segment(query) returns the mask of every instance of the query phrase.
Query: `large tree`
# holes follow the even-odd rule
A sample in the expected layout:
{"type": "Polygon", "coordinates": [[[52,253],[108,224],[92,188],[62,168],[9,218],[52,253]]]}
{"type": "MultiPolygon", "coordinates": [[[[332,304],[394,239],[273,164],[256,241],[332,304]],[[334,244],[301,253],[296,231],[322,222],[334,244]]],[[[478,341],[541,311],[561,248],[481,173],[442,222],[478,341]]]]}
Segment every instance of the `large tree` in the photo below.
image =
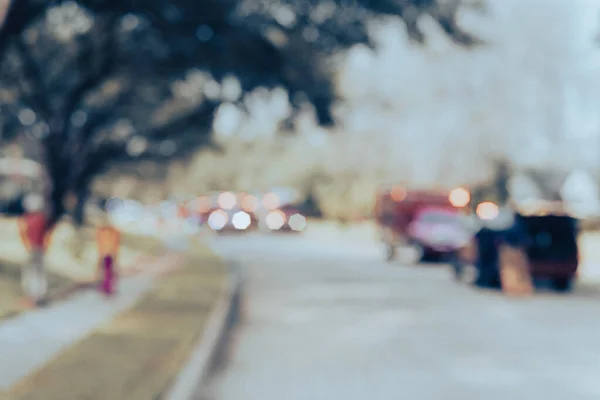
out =
{"type": "Polygon", "coordinates": [[[51,182],[48,198],[54,224],[65,212],[65,197],[74,193],[78,199],[75,220],[82,222],[82,208],[91,180],[109,164],[120,160],[176,156],[211,141],[209,135],[213,111],[221,100],[218,95],[211,95],[207,86],[232,74],[238,78],[242,92],[258,86],[282,86],[296,99],[313,103],[321,124],[332,123],[330,106],[335,97],[324,55],[328,52],[358,43],[368,43],[366,32],[369,21],[378,16],[395,15],[402,17],[412,38],[424,41],[416,21],[421,14],[430,14],[454,40],[466,46],[477,41],[458,27],[455,19],[458,1],[412,0],[360,0],[264,2],[260,4],[247,0],[174,1],[142,0],[19,0],[8,3],[0,33],[0,76],[4,135],[26,133],[42,150],[42,160],[51,182]]]}

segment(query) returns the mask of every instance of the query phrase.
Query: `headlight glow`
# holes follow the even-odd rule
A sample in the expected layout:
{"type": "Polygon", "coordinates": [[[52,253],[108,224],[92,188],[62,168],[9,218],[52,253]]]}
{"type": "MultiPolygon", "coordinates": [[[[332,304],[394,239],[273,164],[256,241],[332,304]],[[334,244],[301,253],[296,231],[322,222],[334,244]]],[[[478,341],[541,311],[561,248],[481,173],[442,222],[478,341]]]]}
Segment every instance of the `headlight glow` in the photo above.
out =
{"type": "Polygon", "coordinates": [[[211,213],[208,219],[208,223],[211,229],[216,230],[220,230],[224,228],[228,221],[228,217],[227,213],[222,210],[218,210],[211,213]]]}
{"type": "Polygon", "coordinates": [[[238,211],[240,212],[235,213],[232,218],[232,223],[235,228],[239,230],[243,230],[247,229],[250,225],[251,223],[251,219],[249,214],[243,211],[238,211]]]}
{"type": "Polygon", "coordinates": [[[449,200],[454,207],[466,207],[471,200],[471,196],[468,190],[461,188],[456,188],[450,192],[449,200]]]}
{"type": "Polygon", "coordinates": [[[498,217],[499,213],[499,207],[495,204],[491,202],[482,202],[477,206],[476,211],[476,215],[483,220],[489,221],[494,219],[498,217]]]}
{"type": "Polygon", "coordinates": [[[295,231],[301,231],[306,228],[307,222],[305,217],[299,214],[293,214],[289,219],[288,223],[291,229],[295,231]]]}
{"type": "Polygon", "coordinates": [[[284,224],[286,222],[286,218],[284,213],[278,210],[277,211],[273,211],[269,212],[266,218],[266,223],[269,229],[273,230],[277,230],[281,228],[284,224]]]}

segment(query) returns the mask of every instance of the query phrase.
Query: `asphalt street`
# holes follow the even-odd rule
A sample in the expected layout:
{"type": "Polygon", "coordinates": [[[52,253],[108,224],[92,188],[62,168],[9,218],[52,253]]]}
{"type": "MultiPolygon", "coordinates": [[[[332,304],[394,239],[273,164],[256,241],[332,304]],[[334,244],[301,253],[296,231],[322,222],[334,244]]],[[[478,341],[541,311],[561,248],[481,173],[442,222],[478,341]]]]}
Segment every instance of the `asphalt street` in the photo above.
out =
{"type": "Polygon", "coordinates": [[[600,291],[583,285],[568,295],[543,292],[526,299],[507,298],[499,293],[480,291],[453,281],[449,269],[441,265],[406,265],[384,262],[382,254],[375,242],[352,241],[330,235],[326,238],[258,234],[215,238],[214,246],[224,257],[241,264],[245,286],[241,318],[230,342],[223,368],[198,392],[198,398],[208,400],[395,400],[494,399],[563,400],[596,400],[600,398],[600,291]]]}

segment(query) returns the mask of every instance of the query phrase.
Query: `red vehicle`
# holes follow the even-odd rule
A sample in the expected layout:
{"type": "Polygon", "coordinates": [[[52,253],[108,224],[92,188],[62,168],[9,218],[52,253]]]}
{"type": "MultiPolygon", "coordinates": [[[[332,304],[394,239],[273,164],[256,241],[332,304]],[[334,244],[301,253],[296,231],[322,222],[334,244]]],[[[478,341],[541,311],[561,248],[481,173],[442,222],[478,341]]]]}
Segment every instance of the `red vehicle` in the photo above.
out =
{"type": "Polygon", "coordinates": [[[458,223],[458,216],[471,200],[469,192],[461,188],[447,192],[441,191],[409,191],[399,185],[390,189],[380,191],[376,202],[375,213],[376,220],[381,229],[381,238],[386,248],[386,256],[388,261],[394,260],[399,247],[412,246],[420,250],[423,256],[427,255],[428,250],[439,253],[442,249],[425,244],[422,238],[417,237],[415,222],[422,225],[424,221],[418,221],[418,216],[422,217],[425,210],[433,207],[440,212],[450,213],[456,215],[456,223],[458,223]]]}
{"type": "Polygon", "coordinates": [[[467,244],[473,235],[464,224],[461,219],[462,215],[460,211],[454,208],[429,207],[425,208],[418,212],[413,221],[409,226],[408,235],[413,245],[418,249],[420,257],[424,259],[442,259],[453,260],[457,254],[457,252],[467,244]]]}

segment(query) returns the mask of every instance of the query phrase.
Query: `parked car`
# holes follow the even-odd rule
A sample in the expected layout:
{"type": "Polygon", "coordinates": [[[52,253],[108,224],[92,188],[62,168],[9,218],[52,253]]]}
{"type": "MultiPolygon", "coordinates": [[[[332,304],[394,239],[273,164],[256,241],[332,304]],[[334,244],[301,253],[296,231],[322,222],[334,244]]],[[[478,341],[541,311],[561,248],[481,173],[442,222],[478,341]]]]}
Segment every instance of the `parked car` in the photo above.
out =
{"type": "Polygon", "coordinates": [[[408,233],[409,242],[418,249],[421,260],[450,260],[454,259],[458,251],[465,246],[472,237],[472,233],[463,222],[462,215],[456,209],[450,208],[440,208],[432,207],[425,208],[418,212],[409,226],[408,233]]]}
{"type": "Polygon", "coordinates": [[[528,280],[542,279],[549,280],[554,288],[559,291],[566,291],[570,290],[576,277],[579,263],[578,234],[578,220],[566,212],[560,204],[547,202],[534,209],[521,209],[516,211],[513,219],[509,226],[498,225],[500,229],[484,225],[475,237],[474,242],[475,253],[472,260],[459,260],[459,266],[455,270],[459,276],[464,270],[465,265],[471,263],[475,265],[476,271],[475,283],[479,286],[486,287],[500,287],[505,284],[502,280],[502,269],[510,267],[502,263],[502,252],[508,249],[519,254],[523,262],[522,269],[528,280]]]}
{"type": "Polygon", "coordinates": [[[383,188],[378,194],[375,207],[375,218],[380,228],[381,240],[385,247],[387,260],[391,261],[395,259],[398,249],[405,249],[415,243],[412,237],[411,227],[420,213],[427,208],[434,207],[453,213],[464,212],[470,201],[470,194],[466,189],[458,188],[448,192],[436,190],[428,190],[412,191],[400,186],[396,186],[389,188],[383,188]]]}

